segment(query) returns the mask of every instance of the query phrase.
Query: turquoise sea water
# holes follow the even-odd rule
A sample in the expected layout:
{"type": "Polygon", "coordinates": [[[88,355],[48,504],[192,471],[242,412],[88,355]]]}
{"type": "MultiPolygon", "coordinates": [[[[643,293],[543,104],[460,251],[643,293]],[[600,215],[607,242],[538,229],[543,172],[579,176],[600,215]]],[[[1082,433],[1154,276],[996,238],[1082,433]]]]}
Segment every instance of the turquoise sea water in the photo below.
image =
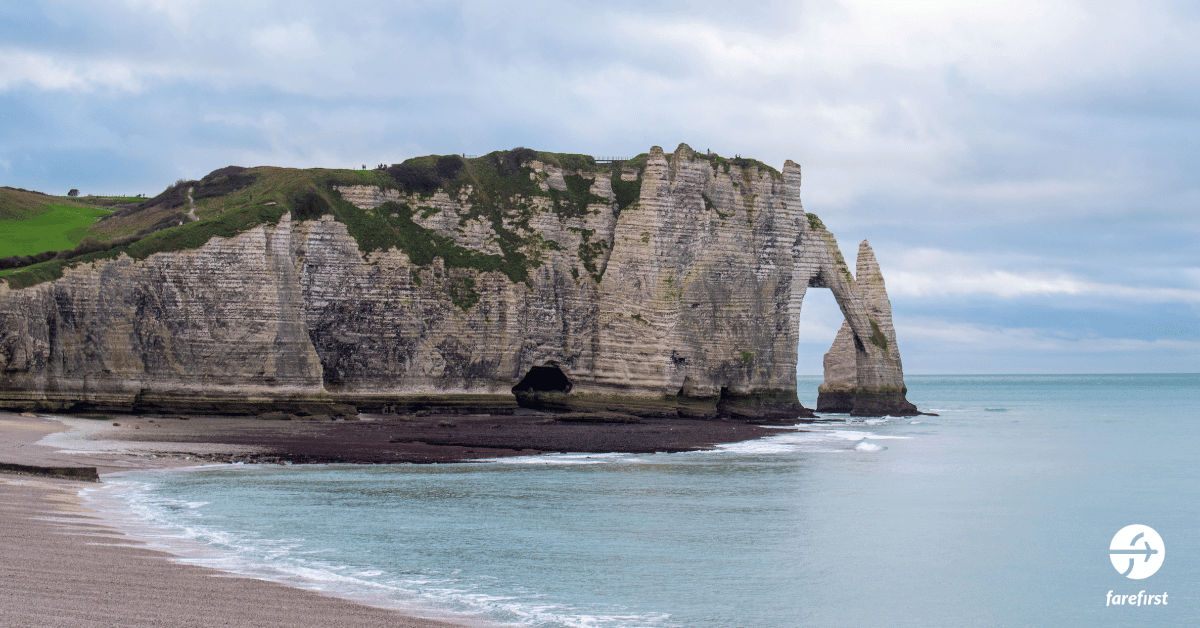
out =
{"type": "MultiPolygon", "coordinates": [[[[706,452],[646,455],[560,455],[456,465],[350,466],[226,466],[176,473],[136,473],[109,480],[90,496],[132,508],[147,534],[195,562],[386,605],[461,613],[482,620],[526,626],[645,627],[944,626],[1193,626],[1200,616],[1200,375],[1083,375],[1075,376],[920,376],[908,378],[910,401],[941,416],[851,422],[836,414],[831,422],[706,452]],[[1114,533],[1130,523],[1152,526],[1165,541],[1165,561],[1157,574],[1142,580],[1126,579],[1113,568],[1107,551],[1114,533]],[[1108,594],[1169,594],[1167,606],[1105,606],[1108,594]]],[[[814,392],[818,379],[800,383],[814,392]]]]}

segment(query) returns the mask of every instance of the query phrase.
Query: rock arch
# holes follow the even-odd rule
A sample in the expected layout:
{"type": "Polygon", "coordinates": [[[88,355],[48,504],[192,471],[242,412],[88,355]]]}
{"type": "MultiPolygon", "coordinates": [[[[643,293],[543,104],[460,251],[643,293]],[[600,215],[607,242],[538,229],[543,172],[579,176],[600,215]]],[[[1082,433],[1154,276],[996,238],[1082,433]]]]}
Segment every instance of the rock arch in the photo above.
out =
{"type": "Polygon", "coordinates": [[[851,274],[833,236],[818,221],[810,221],[814,256],[808,267],[807,287],[823,287],[831,290],[844,316],[844,321],[823,361],[824,379],[818,390],[817,412],[847,412],[853,416],[912,415],[920,413],[915,406],[907,401],[901,360],[892,321],[891,308],[880,269],[868,240],[860,243],[855,274],[851,274]]]}

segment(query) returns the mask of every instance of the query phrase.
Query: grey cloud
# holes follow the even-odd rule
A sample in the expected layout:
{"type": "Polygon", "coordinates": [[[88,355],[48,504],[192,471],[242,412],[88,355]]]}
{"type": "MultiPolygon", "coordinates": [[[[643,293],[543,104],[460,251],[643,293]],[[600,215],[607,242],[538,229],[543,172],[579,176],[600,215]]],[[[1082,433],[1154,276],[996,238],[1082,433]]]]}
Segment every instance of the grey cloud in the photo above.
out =
{"type": "MultiPolygon", "coordinates": [[[[76,187],[98,192],[156,191],[180,176],[196,176],[228,164],[341,167],[389,162],[424,153],[480,152],[517,146],[598,154],[631,154],[684,141],[696,148],[755,157],[777,166],[792,158],[805,167],[805,207],[820,215],[848,248],[869,237],[885,269],[923,272],[903,265],[906,253],[923,248],[976,256],[983,272],[1063,274],[1087,282],[1156,289],[1196,289],[1200,277],[1188,273],[1200,258],[1196,145],[1200,145],[1197,14],[1171,3],[1014,3],[1009,7],[945,5],[940,13],[905,15],[902,3],[771,2],[747,8],[723,2],[498,3],[494,2],[108,2],[57,1],[0,7],[0,51],[45,61],[43,66],[0,66],[0,173],[8,184],[56,191],[76,187]]],[[[960,297],[991,306],[991,298],[942,295],[910,302],[930,315],[941,303],[965,325],[972,311],[957,304],[960,297]]],[[[1017,301],[1007,302],[1052,326],[1076,324],[1017,301]]],[[[1102,311],[1104,304],[1063,296],[1063,307],[1102,311]]],[[[1121,322],[1111,319],[1103,333],[1119,339],[1121,322]]],[[[1049,350],[1077,356],[1088,354],[1050,343],[1049,350]]],[[[905,347],[916,355],[935,356],[936,350],[905,347]]],[[[1042,328],[1027,319],[1003,324],[1042,328]]]]}

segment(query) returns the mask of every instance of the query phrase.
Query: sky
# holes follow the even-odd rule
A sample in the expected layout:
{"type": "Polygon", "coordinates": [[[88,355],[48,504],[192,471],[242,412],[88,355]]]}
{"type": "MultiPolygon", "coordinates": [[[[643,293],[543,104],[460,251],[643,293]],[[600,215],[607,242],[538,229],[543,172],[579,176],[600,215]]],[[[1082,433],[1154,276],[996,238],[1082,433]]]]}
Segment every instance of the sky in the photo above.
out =
{"type": "MultiPolygon", "coordinates": [[[[819,215],[852,261],[861,240],[870,240],[886,280],[905,369],[908,374],[1200,372],[1200,4],[1184,2],[1030,1],[761,1],[748,8],[726,1],[507,2],[503,1],[46,0],[0,4],[0,184],[55,193],[156,194],[179,178],[197,178],[222,166],[362,167],[428,154],[479,154],[522,146],[548,151],[624,157],[685,142],[695,149],[757,158],[780,169],[786,158],[802,164],[804,209],[819,215]]],[[[830,293],[816,288],[804,300],[798,373],[815,375],[841,320],[830,293]]]]}

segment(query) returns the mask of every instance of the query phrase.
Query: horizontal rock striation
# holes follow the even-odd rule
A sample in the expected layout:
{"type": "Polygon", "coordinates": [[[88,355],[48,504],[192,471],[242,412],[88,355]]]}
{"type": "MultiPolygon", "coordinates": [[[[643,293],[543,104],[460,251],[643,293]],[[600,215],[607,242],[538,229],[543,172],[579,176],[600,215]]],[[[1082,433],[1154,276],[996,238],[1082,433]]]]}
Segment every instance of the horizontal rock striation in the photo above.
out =
{"type": "Polygon", "coordinates": [[[780,173],[747,160],[724,160],[681,146],[671,155],[656,147],[635,165],[594,172],[568,169],[533,159],[520,163],[519,177],[528,177],[531,193],[487,191],[502,208],[490,218],[477,212],[480,195],[470,186],[424,193],[353,184],[330,185],[330,201],[383,219],[407,214],[425,237],[444,240],[439,256],[415,258],[422,243],[368,251],[333,214],[312,214],[312,194],[303,209],[228,237],[213,237],[197,248],[83,263],[65,270],[62,278],[18,290],[0,283],[0,406],[30,409],[169,409],[234,412],[335,403],[383,410],[441,404],[467,410],[511,408],[514,389],[521,404],[555,409],[706,417],[720,415],[758,420],[812,415],[797,402],[795,372],[799,315],[807,287],[829,287],[842,308],[855,341],[855,412],[874,406],[889,411],[903,395],[902,373],[878,266],[859,255],[859,278],[851,276],[831,234],[800,206],[801,168],[789,160],[780,173]]]}

